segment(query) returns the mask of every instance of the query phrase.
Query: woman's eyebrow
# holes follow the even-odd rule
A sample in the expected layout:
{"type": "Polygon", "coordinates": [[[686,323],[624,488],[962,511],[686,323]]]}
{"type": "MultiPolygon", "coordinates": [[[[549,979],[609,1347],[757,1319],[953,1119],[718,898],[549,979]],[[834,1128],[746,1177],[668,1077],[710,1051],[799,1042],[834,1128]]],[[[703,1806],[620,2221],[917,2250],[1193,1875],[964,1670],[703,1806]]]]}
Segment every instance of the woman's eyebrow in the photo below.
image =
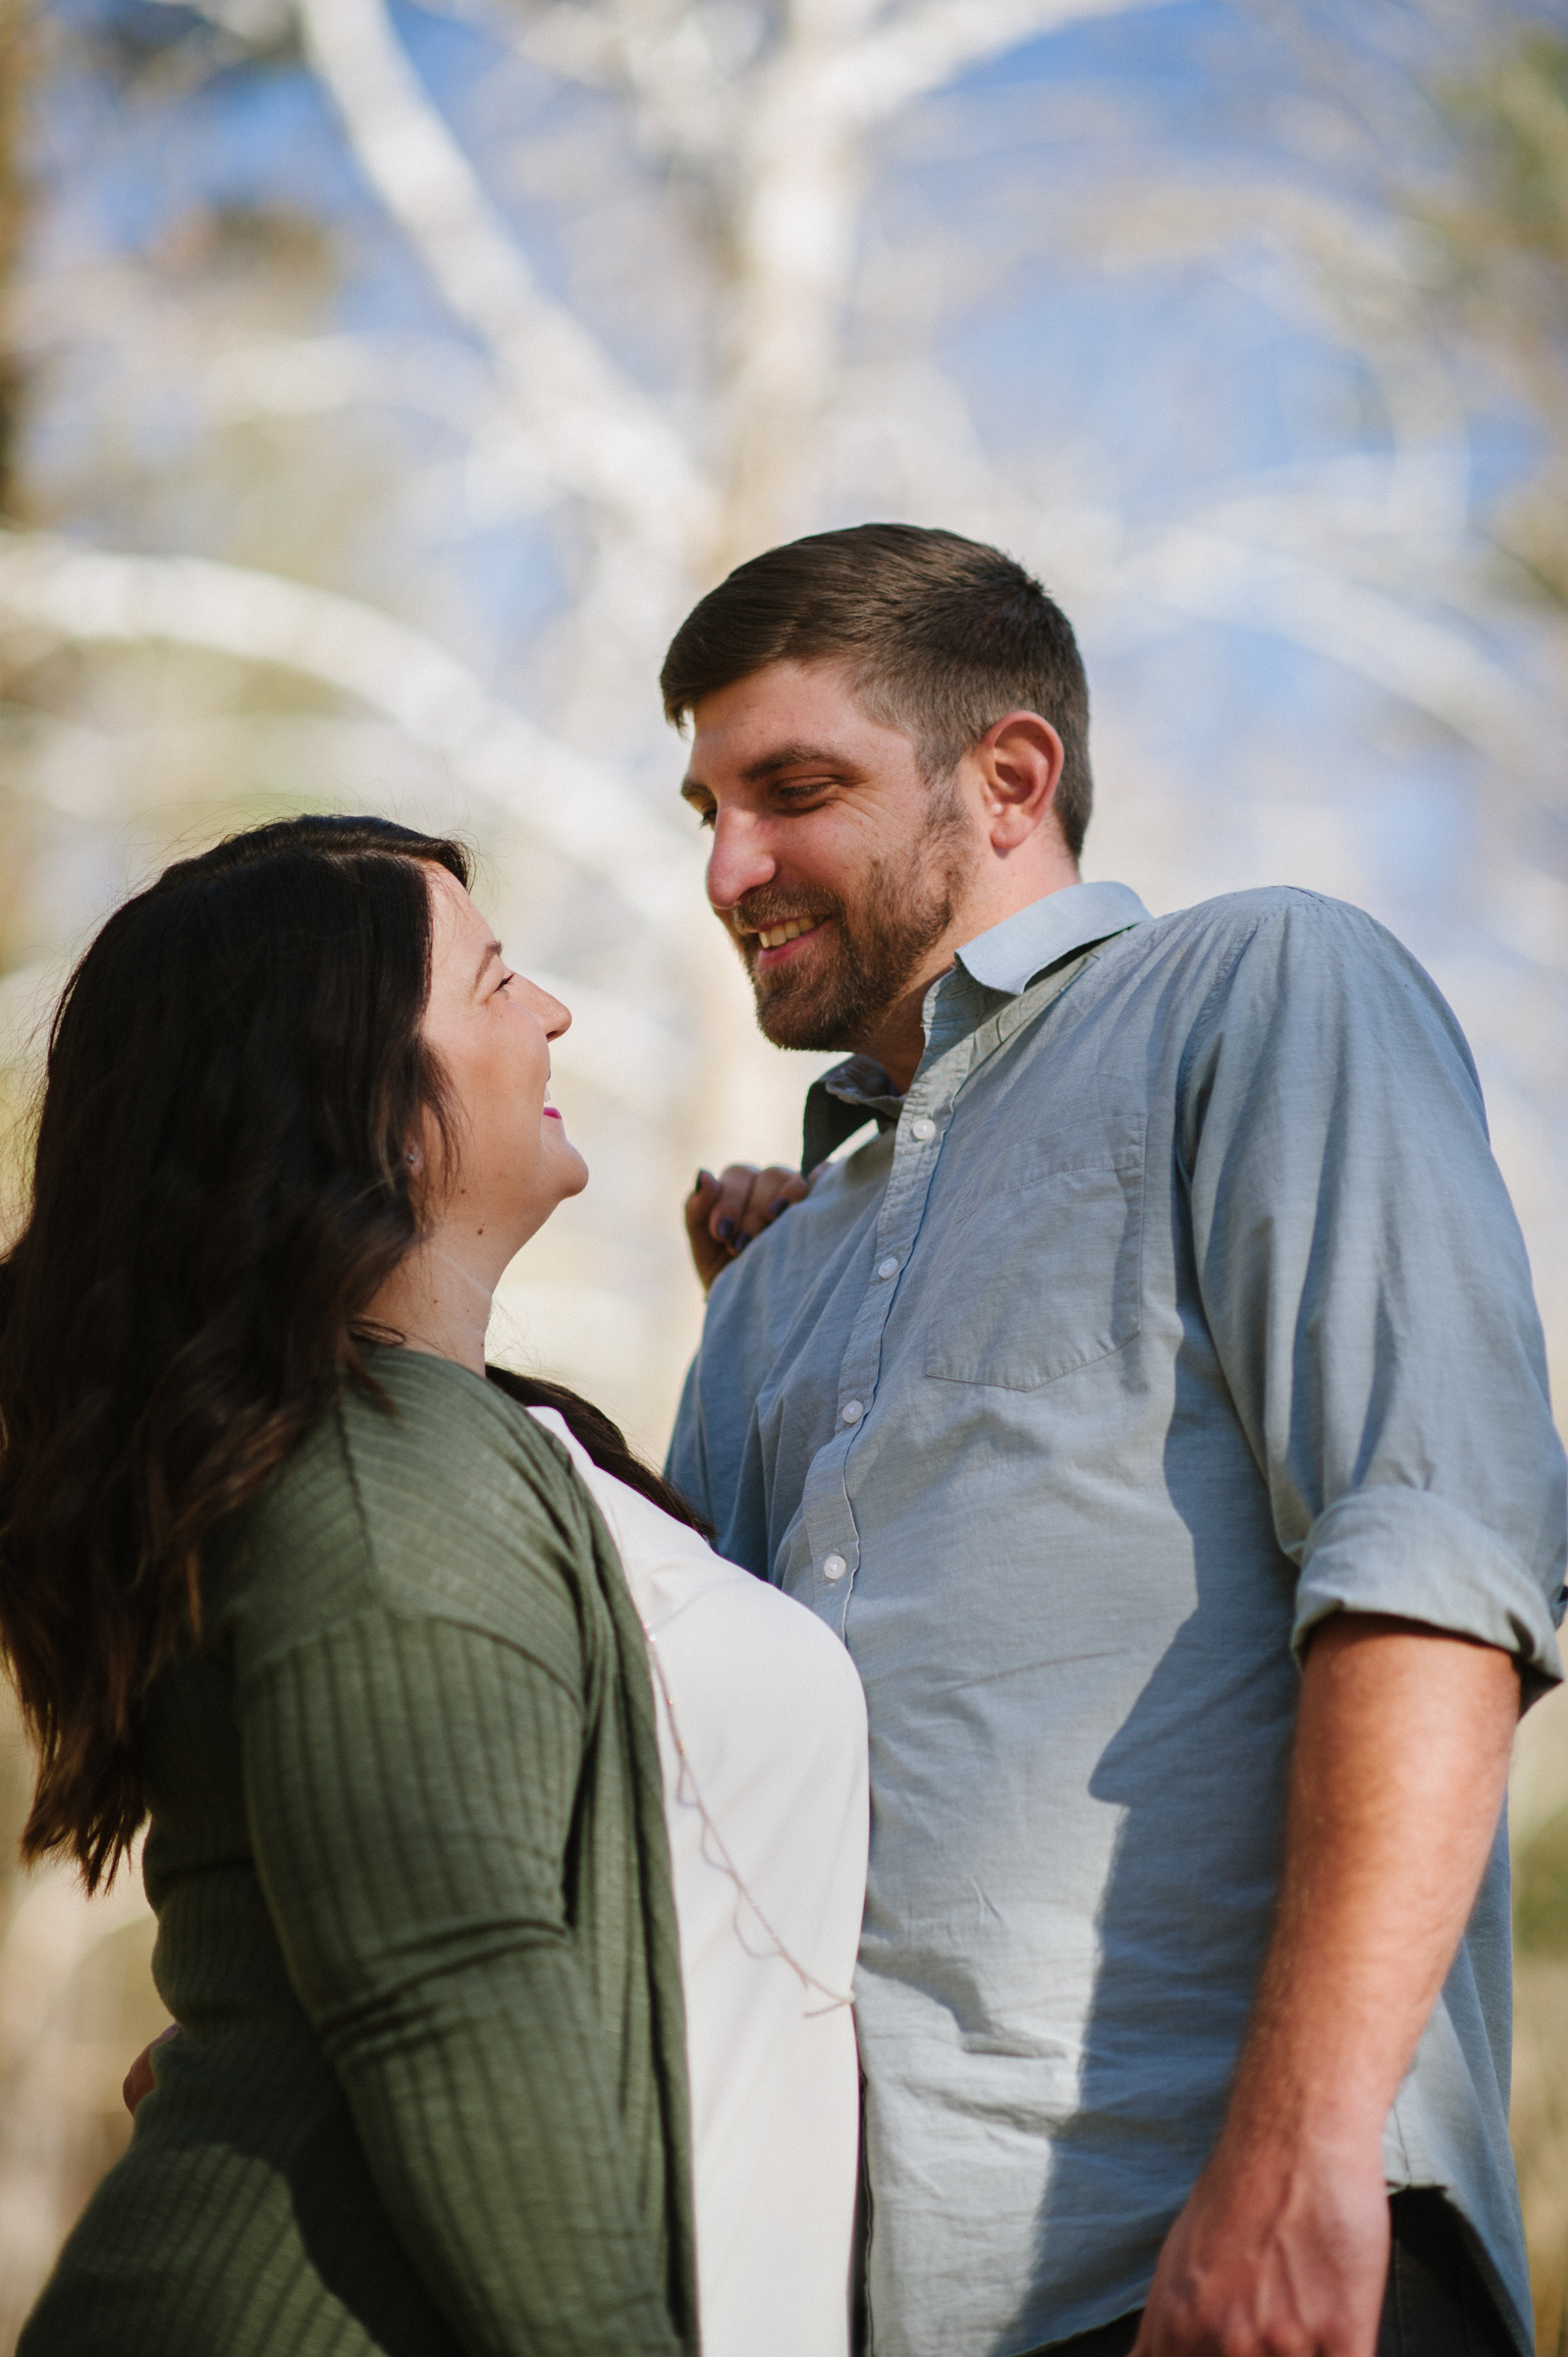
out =
{"type": "Polygon", "coordinates": [[[492,940],[486,946],[480,959],[475,975],[473,988],[477,990],[492,959],[500,959],[503,956],[502,946],[498,941],[492,940]]]}

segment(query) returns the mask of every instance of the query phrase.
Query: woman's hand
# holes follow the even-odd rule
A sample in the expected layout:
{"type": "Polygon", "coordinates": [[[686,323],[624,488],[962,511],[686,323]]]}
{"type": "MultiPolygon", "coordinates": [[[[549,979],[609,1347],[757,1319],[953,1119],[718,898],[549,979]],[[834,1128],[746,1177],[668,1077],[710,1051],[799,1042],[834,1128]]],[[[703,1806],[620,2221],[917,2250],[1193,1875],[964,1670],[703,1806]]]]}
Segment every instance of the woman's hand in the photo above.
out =
{"type": "Polygon", "coordinates": [[[167,2042],[177,2034],[178,2025],[172,2023],[136,2056],[124,2081],[122,2092],[126,2107],[134,2117],[139,2103],[153,2091],[155,2083],[150,2057],[154,2048],[167,2042]]]}
{"type": "Polygon", "coordinates": [[[737,1164],[729,1166],[719,1177],[701,1170],[685,1205],[686,1228],[694,1264],[705,1293],[709,1290],[717,1274],[756,1236],[810,1191],[799,1172],[779,1165],[766,1168],[737,1164]]]}

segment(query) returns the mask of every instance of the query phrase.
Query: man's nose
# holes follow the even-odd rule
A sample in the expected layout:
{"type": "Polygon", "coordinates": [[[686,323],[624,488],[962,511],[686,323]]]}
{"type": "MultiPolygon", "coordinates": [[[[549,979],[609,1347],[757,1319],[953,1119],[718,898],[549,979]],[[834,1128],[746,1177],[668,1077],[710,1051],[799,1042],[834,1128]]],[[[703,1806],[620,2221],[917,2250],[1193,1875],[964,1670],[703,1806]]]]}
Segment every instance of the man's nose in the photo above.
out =
{"type": "Polygon", "coordinates": [[[777,871],[777,861],[766,842],[765,832],[753,814],[740,810],[721,811],[715,820],[713,845],[707,868],[707,890],[711,904],[721,914],[733,907],[749,894],[772,881],[777,871]]]}

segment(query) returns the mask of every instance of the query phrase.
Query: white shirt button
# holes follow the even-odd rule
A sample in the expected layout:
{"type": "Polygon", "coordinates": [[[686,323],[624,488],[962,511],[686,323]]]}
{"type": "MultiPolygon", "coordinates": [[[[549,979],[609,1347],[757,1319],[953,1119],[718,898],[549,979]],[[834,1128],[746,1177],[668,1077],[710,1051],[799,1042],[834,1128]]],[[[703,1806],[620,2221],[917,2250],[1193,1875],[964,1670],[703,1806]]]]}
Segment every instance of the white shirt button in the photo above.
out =
{"type": "Polygon", "coordinates": [[[899,1264],[896,1258],[890,1256],[879,1263],[876,1272],[877,1277],[882,1280],[888,1280],[892,1278],[897,1273],[899,1264]]]}
{"type": "Polygon", "coordinates": [[[840,1411],[842,1422],[851,1425],[856,1424],[861,1418],[864,1411],[862,1403],[856,1399],[850,1399],[844,1403],[840,1411]]]}
{"type": "Polygon", "coordinates": [[[934,1121],[927,1117],[921,1117],[911,1124],[911,1132],[915,1139],[922,1142],[928,1141],[935,1135],[936,1127],[934,1121]]]}
{"type": "Polygon", "coordinates": [[[831,1581],[838,1581],[843,1577],[847,1569],[846,1560],[837,1552],[825,1557],[822,1567],[824,1577],[831,1581]]]}

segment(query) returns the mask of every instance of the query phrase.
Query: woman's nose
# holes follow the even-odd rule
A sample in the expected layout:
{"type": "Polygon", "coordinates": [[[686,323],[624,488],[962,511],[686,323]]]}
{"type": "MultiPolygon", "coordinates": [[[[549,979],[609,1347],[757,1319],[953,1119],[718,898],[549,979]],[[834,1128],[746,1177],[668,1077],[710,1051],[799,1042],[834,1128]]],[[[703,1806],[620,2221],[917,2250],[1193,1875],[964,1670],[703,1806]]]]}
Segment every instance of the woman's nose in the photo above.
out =
{"type": "Polygon", "coordinates": [[[772,880],[777,871],[777,862],[753,814],[738,810],[720,813],[715,821],[713,846],[707,868],[707,893],[714,909],[724,912],[772,880]]]}
{"type": "Polygon", "coordinates": [[[548,1039],[558,1038],[569,1028],[572,1018],[569,1009],[538,984],[520,975],[518,979],[525,999],[542,1025],[548,1039]]]}

